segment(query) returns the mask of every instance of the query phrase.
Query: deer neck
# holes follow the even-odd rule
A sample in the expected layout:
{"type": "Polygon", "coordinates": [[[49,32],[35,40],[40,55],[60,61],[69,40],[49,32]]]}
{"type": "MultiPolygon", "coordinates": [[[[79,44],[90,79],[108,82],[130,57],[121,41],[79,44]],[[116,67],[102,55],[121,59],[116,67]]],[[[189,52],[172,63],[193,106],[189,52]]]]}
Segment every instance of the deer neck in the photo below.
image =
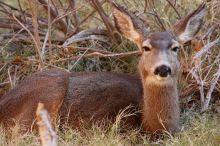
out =
{"type": "Polygon", "coordinates": [[[179,129],[179,119],[180,115],[179,104],[179,100],[177,88],[177,80],[175,77],[172,82],[173,83],[160,85],[152,82],[148,82],[146,75],[148,74],[143,74],[143,72],[140,72],[142,78],[143,90],[143,110],[142,121],[144,129],[149,132],[161,131],[164,130],[168,131],[172,133],[178,131],[179,129]]]}

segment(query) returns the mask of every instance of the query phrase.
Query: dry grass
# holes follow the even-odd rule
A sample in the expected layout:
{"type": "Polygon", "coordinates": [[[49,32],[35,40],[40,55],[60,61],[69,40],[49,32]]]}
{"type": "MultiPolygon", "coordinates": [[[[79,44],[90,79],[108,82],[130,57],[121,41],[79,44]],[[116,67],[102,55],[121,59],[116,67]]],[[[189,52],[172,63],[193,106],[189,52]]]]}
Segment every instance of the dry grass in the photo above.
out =
{"type": "MultiPolygon", "coordinates": [[[[95,125],[90,129],[84,129],[83,131],[79,131],[75,129],[68,128],[64,131],[57,130],[58,136],[58,141],[59,145],[66,146],[71,146],[69,145],[78,146],[127,146],[136,145],[140,146],[145,145],[154,145],[177,146],[218,146],[220,143],[220,126],[219,124],[220,116],[216,114],[206,114],[200,115],[193,112],[188,111],[182,115],[182,131],[174,136],[167,134],[165,135],[163,140],[159,140],[155,142],[149,142],[149,135],[140,132],[140,130],[134,129],[129,131],[121,132],[120,119],[116,123],[110,124],[95,125]]],[[[11,136],[12,138],[8,140],[4,130],[0,130],[0,146],[36,146],[40,145],[39,138],[38,134],[27,134],[21,135],[17,133],[16,128],[14,128],[11,136]]]]}

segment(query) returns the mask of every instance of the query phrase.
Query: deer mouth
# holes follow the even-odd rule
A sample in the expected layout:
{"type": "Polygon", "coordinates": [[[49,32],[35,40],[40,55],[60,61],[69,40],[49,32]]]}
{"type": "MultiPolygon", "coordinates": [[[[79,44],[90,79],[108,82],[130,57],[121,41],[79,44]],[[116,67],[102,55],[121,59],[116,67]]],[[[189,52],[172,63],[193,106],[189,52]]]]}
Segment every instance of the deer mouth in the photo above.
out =
{"type": "Polygon", "coordinates": [[[156,79],[160,81],[164,81],[168,79],[169,77],[169,75],[166,76],[156,75],[156,79]]]}

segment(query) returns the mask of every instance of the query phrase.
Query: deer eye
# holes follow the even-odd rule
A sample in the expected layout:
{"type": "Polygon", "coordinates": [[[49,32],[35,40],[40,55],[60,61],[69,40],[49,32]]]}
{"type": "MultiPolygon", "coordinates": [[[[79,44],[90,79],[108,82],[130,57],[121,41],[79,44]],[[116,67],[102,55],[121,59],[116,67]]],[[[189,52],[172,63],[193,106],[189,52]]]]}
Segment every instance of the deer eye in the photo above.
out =
{"type": "Polygon", "coordinates": [[[171,49],[173,52],[177,52],[178,51],[180,47],[174,47],[171,49]]]}
{"type": "Polygon", "coordinates": [[[149,47],[145,46],[143,46],[144,51],[145,51],[148,52],[146,51],[151,51],[151,49],[149,47]]]}

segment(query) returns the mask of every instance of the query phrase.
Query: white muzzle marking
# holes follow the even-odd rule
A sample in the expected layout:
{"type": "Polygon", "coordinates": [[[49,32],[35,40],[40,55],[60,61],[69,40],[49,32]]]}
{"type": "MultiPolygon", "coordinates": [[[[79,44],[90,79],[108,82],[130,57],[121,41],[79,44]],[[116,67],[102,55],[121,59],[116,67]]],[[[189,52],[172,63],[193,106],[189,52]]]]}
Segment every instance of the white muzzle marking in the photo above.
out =
{"type": "Polygon", "coordinates": [[[156,75],[156,79],[160,81],[164,81],[168,79],[169,77],[169,75],[165,77],[161,77],[160,75],[156,75]]]}

